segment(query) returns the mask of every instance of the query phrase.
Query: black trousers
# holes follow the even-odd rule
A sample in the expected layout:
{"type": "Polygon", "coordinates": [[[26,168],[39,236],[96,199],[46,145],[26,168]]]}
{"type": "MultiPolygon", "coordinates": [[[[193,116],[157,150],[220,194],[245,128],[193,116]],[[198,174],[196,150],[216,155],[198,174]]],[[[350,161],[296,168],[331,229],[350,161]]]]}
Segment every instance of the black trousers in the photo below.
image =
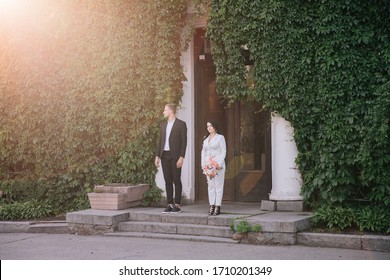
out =
{"type": "Polygon", "coordinates": [[[163,174],[166,186],[167,204],[180,204],[181,202],[182,189],[181,174],[181,168],[177,168],[176,163],[178,161],[173,159],[171,153],[168,151],[164,151],[161,158],[161,162],[162,166],[163,174]],[[175,187],[175,200],[173,200],[173,184],[175,187]]]}

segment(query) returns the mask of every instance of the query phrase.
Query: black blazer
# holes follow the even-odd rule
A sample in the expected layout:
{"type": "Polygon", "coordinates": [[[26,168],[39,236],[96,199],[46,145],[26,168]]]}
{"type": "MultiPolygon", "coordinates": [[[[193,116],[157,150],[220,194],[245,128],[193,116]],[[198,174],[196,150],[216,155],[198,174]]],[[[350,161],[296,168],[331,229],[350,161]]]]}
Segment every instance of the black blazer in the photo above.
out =
{"type": "MultiPolygon", "coordinates": [[[[169,140],[170,151],[172,156],[172,159],[176,161],[181,157],[185,157],[186,148],[187,144],[187,127],[185,122],[177,118],[176,118],[172,128],[169,140]]],[[[156,155],[161,158],[164,149],[166,137],[166,133],[167,121],[161,122],[158,142],[157,144],[156,155]]]]}

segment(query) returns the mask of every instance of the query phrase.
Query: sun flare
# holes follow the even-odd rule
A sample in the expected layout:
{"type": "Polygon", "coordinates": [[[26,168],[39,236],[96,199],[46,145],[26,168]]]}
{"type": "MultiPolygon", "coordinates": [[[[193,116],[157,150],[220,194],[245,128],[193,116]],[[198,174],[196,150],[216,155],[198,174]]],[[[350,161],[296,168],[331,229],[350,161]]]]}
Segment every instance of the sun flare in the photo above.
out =
{"type": "Polygon", "coordinates": [[[11,18],[17,17],[22,9],[26,7],[26,5],[24,5],[30,1],[22,0],[0,0],[0,19],[11,18]]]}
{"type": "Polygon", "coordinates": [[[0,11],[5,10],[11,8],[13,8],[19,4],[18,2],[21,2],[18,0],[0,0],[0,11]]]}

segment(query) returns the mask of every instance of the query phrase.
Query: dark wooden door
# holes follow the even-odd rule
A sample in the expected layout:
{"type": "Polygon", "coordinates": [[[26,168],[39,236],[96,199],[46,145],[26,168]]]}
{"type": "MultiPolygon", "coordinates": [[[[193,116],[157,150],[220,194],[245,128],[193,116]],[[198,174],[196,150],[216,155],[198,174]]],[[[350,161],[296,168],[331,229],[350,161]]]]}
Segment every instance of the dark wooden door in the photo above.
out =
{"type": "MultiPolygon", "coordinates": [[[[195,33],[194,46],[195,86],[195,111],[196,149],[195,147],[196,154],[195,159],[196,163],[195,168],[196,180],[196,196],[197,200],[204,201],[208,201],[207,184],[206,179],[201,170],[201,152],[203,140],[208,133],[206,127],[207,122],[211,120],[217,120],[220,129],[219,133],[226,135],[228,129],[227,114],[229,110],[225,109],[225,104],[217,94],[216,88],[215,67],[212,60],[211,53],[210,44],[205,38],[205,29],[197,29],[195,33]]],[[[229,184],[225,184],[224,200],[234,200],[234,190],[229,188],[229,184]]],[[[229,149],[227,149],[228,155],[229,153],[229,149]]]]}
{"type": "Polygon", "coordinates": [[[195,168],[196,200],[201,201],[208,201],[207,184],[206,179],[201,170],[201,152],[203,139],[207,135],[206,124],[208,120],[217,120],[220,128],[220,133],[225,136],[227,147],[227,154],[226,158],[227,170],[224,188],[224,201],[260,201],[267,198],[271,189],[270,138],[269,112],[259,112],[260,105],[254,102],[238,102],[227,108],[226,104],[217,94],[215,80],[215,70],[210,51],[210,44],[205,38],[205,29],[197,29],[195,33],[194,42],[195,92],[195,153],[195,168]]]}
{"type": "Polygon", "coordinates": [[[236,121],[234,141],[235,181],[236,200],[243,202],[251,202],[264,200],[268,199],[271,188],[271,163],[270,114],[266,111],[259,111],[260,104],[253,102],[246,102],[242,101],[236,104],[236,121]]]}

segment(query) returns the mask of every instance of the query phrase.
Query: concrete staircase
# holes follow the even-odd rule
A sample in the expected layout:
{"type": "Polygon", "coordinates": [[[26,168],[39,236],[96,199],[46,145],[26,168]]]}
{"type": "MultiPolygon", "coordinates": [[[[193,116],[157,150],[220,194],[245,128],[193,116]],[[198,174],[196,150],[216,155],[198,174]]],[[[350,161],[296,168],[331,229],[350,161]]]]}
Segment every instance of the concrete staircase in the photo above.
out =
{"type": "MultiPolygon", "coordinates": [[[[238,216],[232,215],[213,217],[203,213],[189,213],[165,214],[155,213],[155,211],[147,211],[142,211],[131,213],[129,221],[119,223],[117,232],[113,233],[106,233],[111,236],[134,237],[155,238],[164,239],[171,239],[191,241],[217,242],[224,243],[239,243],[231,238],[234,232],[230,229],[230,221],[238,216]]],[[[161,212],[160,208],[157,212],[161,212]]]]}
{"type": "Polygon", "coordinates": [[[255,244],[285,244],[289,245],[296,244],[297,238],[297,233],[309,227],[310,213],[276,212],[262,211],[259,204],[227,204],[223,205],[221,215],[217,216],[207,216],[208,204],[184,205],[182,213],[162,214],[162,208],[133,208],[119,211],[97,210],[90,209],[66,214],[69,227],[69,233],[90,235],[91,234],[102,234],[121,237],[136,237],[200,241],[211,242],[238,243],[233,237],[234,232],[229,228],[232,223],[237,224],[240,220],[245,220],[251,225],[261,225],[262,231],[258,233],[249,233],[239,241],[255,244]]]}

